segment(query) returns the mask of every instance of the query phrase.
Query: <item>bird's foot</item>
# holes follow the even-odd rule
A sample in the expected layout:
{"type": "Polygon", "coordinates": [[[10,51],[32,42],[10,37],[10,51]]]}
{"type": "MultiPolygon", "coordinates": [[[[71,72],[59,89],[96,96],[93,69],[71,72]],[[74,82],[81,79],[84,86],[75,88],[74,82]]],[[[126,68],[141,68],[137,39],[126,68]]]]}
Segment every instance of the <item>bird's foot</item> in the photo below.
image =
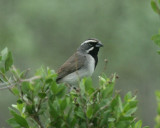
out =
{"type": "Polygon", "coordinates": [[[74,87],[73,88],[74,90],[79,93],[80,92],[80,88],[74,87]]]}

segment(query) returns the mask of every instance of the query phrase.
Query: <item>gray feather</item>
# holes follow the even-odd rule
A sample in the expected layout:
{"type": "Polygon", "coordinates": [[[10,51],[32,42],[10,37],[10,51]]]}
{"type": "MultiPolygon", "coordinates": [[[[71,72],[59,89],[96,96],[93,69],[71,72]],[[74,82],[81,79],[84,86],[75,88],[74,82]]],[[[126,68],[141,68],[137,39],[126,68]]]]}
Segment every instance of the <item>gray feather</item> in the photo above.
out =
{"type": "Polygon", "coordinates": [[[72,73],[82,68],[83,67],[85,62],[86,56],[83,56],[85,55],[78,53],[80,52],[77,52],[71,56],[58,70],[57,72],[58,76],[56,80],[58,83],[63,77],[67,76],[67,75],[72,73]]]}

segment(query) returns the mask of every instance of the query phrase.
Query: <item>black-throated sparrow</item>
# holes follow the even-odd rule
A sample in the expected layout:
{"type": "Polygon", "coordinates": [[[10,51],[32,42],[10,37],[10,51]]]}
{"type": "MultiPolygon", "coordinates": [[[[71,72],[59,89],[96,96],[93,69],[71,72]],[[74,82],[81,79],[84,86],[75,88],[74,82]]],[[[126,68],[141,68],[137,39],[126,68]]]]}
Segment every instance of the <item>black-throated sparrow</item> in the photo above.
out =
{"type": "Polygon", "coordinates": [[[103,46],[103,45],[99,40],[95,39],[89,39],[85,41],[84,41],[73,55],[59,68],[57,72],[58,76],[56,80],[59,83],[63,82],[68,84],[72,86],[76,86],[78,83],[78,81],[84,77],[87,77],[92,75],[98,62],[98,56],[99,48],[103,46]]]}

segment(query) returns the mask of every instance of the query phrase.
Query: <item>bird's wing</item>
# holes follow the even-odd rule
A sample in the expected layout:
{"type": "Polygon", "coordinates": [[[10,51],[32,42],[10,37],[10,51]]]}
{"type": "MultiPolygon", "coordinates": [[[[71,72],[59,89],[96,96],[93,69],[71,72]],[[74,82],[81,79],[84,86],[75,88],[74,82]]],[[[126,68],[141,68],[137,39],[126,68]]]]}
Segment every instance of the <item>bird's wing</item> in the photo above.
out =
{"type": "Polygon", "coordinates": [[[86,56],[83,55],[78,53],[73,54],[61,67],[60,67],[57,72],[58,76],[56,80],[57,82],[63,78],[64,77],[71,73],[72,73],[78,70],[82,67],[84,66],[86,56]]]}

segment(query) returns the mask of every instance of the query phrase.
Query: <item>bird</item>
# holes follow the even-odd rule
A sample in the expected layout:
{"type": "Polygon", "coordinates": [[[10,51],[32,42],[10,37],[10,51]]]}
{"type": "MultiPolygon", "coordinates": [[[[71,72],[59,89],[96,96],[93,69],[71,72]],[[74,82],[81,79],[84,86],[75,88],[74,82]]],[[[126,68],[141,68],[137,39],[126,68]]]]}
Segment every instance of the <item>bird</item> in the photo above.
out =
{"type": "Polygon", "coordinates": [[[98,53],[100,48],[104,46],[103,45],[98,39],[92,38],[90,39],[88,39],[81,43],[81,44],[78,48],[76,52],[67,60],[66,61],[57,71],[57,75],[56,82],[59,83],[65,83],[71,86],[71,87],[75,86],[74,87],[78,86],[79,81],[83,78],[86,77],[91,77],[97,65],[98,61],[98,53]]]}

